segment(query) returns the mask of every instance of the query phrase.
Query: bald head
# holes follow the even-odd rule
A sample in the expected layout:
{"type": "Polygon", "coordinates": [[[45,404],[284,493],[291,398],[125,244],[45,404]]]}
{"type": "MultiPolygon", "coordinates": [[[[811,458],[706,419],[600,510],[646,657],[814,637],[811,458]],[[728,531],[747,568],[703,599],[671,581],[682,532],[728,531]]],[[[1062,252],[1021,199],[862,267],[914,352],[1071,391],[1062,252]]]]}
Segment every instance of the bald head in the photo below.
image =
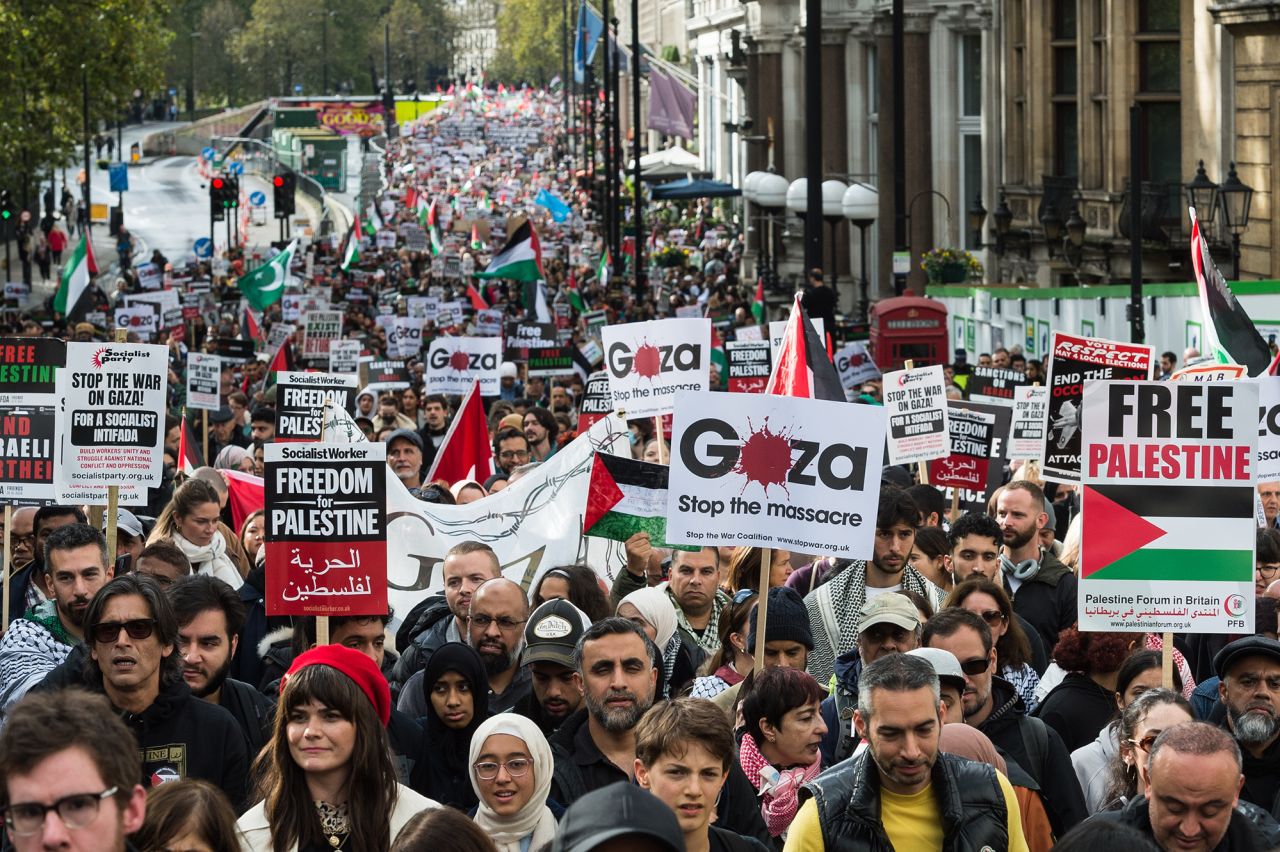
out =
{"type": "Polygon", "coordinates": [[[491,680],[512,670],[518,663],[524,644],[524,627],[528,612],[528,604],[522,587],[507,578],[495,578],[480,584],[472,597],[468,622],[468,643],[479,653],[491,680]]]}

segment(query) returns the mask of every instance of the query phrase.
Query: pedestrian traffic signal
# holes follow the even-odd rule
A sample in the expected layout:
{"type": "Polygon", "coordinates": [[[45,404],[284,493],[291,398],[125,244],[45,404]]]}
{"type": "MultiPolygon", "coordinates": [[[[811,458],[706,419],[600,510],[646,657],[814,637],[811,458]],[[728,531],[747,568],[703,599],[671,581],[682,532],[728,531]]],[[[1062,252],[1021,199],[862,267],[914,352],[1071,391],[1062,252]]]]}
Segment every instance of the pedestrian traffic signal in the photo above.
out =
{"type": "Polygon", "coordinates": [[[283,218],[293,215],[295,211],[296,175],[290,171],[273,177],[273,195],[274,209],[276,218],[283,218]]]}
{"type": "Polygon", "coordinates": [[[13,218],[15,212],[10,197],[9,190],[0,190],[0,221],[7,223],[13,218]]]}

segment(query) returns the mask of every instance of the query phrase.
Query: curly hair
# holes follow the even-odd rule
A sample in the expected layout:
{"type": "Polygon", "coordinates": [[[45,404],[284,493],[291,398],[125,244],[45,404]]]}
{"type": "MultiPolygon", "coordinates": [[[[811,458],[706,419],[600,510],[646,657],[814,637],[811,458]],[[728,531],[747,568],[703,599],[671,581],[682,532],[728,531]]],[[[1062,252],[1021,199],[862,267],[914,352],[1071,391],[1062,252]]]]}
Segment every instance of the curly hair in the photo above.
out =
{"type": "Polygon", "coordinates": [[[1093,673],[1108,673],[1118,671],[1130,654],[1133,634],[1121,632],[1101,632],[1081,631],[1073,626],[1061,632],[1052,656],[1059,666],[1066,671],[1086,674],[1093,673]]]}

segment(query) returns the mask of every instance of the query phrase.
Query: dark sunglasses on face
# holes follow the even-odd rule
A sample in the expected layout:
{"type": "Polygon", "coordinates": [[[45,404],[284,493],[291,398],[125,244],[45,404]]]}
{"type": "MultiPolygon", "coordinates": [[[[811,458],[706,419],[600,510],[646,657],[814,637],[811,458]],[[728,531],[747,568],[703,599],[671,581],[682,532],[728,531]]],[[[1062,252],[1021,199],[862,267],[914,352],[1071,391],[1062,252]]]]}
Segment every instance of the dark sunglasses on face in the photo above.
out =
{"type": "Polygon", "coordinates": [[[1130,739],[1128,742],[1135,747],[1149,753],[1155,741],[1160,735],[1162,731],[1157,730],[1149,732],[1141,738],[1136,740],[1130,739]]]}
{"type": "Polygon", "coordinates": [[[154,619],[136,619],[123,622],[103,622],[96,625],[92,628],[92,634],[95,641],[100,644],[110,644],[116,641],[122,628],[133,640],[145,640],[152,636],[155,624],[154,619]]]}
{"type": "Polygon", "coordinates": [[[978,614],[991,627],[997,626],[1005,621],[1005,616],[1003,612],[999,610],[987,610],[978,614]]]}
{"type": "Polygon", "coordinates": [[[990,665],[990,661],[988,657],[980,657],[960,662],[960,668],[965,675],[974,676],[982,674],[988,671],[990,665]]]}

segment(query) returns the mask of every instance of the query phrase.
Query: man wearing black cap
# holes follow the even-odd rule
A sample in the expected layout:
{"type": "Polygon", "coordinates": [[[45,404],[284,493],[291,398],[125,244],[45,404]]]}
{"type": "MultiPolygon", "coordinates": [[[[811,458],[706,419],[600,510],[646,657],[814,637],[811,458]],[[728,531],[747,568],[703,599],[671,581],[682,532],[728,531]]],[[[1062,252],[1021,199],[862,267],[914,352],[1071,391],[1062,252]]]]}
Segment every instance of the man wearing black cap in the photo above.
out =
{"type": "Polygon", "coordinates": [[[386,443],[387,464],[406,488],[418,488],[422,486],[423,465],[424,459],[422,438],[416,431],[409,429],[397,429],[388,436],[386,443]]]}
{"type": "Polygon", "coordinates": [[[532,691],[513,706],[512,711],[531,719],[549,737],[564,721],[581,706],[583,698],[581,681],[574,665],[573,652],[590,619],[568,600],[552,599],[539,606],[529,618],[525,631],[526,646],[522,659],[532,678],[532,691]]]}
{"type": "Polygon", "coordinates": [[[552,852],[589,852],[606,849],[626,849],[632,852],[685,852],[684,836],[673,812],[661,801],[647,791],[626,782],[618,782],[585,795],[566,810],[560,822],[557,836],[552,846],[552,852]]]}
{"type": "Polygon", "coordinates": [[[1220,677],[1219,691],[1220,703],[1208,720],[1226,728],[1239,744],[1243,759],[1241,770],[1245,779],[1239,796],[1280,818],[1280,683],[1280,641],[1257,635],[1240,639],[1225,646],[1214,658],[1214,671],[1220,677]]]}
{"type": "Polygon", "coordinates": [[[209,445],[210,459],[216,458],[219,452],[227,446],[239,446],[243,448],[248,447],[248,441],[242,430],[238,428],[231,411],[229,407],[224,406],[217,410],[209,412],[208,418],[210,430],[210,438],[209,445]]]}

